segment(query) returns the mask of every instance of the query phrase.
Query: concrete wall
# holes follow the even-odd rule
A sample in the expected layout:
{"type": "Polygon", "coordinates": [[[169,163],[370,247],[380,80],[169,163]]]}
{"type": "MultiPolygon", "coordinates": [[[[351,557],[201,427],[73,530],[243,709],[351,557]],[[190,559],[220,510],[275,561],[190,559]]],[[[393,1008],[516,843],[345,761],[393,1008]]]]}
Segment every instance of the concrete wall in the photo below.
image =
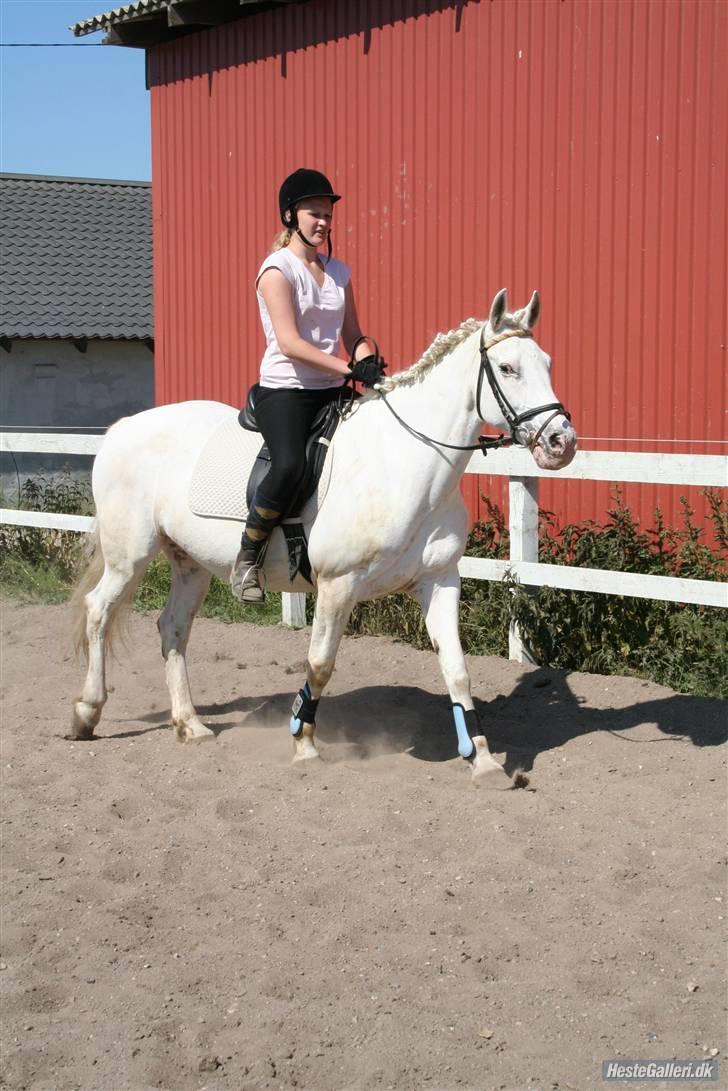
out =
{"type": "MultiPolygon", "coordinates": [[[[89,341],[87,351],[81,354],[69,340],[13,340],[10,354],[0,348],[0,431],[10,426],[14,430],[31,431],[50,428],[57,430],[101,431],[120,417],[154,406],[154,356],[144,343],[130,341],[89,341]]],[[[74,477],[88,478],[91,462],[88,458],[69,456],[51,457],[28,454],[12,456],[0,453],[0,485],[8,505],[12,506],[17,496],[18,481],[37,473],[54,474],[67,467],[74,477]]]]}

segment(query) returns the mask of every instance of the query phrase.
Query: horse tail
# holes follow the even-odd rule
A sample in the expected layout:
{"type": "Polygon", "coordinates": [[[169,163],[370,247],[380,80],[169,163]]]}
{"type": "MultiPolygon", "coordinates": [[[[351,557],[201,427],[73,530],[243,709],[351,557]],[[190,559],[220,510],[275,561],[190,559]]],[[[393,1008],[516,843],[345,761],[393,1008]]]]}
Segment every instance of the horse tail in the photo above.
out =
{"type": "Polygon", "coordinates": [[[88,661],[88,643],[86,623],[86,596],[99,583],[105,567],[105,561],[100,543],[98,524],[87,540],[87,565],[82,571],[75,585],[70,603],[72,640],[76,656],[88,661]]]}
{"type": "MultiPolygon", "coordinates": [[[[87,596],[98,587],[106,570],[106,562],[100,540],[99,524],[89,536],[87,547],[88,563],[77,580],[70,602],[72,640],[76,656],[88,662],[87,607],[87,596]]],[[[122,594],[107,603],[108,611],[104,632],[104,648],[113,655],[116,643],[125,644],[125,625],[133,599],[148,563],[137,566],[126,582],[122,594]]]]}

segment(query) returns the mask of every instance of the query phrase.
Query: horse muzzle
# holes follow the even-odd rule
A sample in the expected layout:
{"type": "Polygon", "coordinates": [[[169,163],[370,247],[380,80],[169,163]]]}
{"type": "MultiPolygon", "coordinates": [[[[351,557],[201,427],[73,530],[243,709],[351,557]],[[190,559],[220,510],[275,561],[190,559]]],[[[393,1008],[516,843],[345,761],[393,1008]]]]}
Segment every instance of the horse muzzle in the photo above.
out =
{"type": "Polygon", "coordinates": [[[534,432],[534,438],[529,445],[535,461],[541,469],[556,470],[563,468],[572,461],[577,449],[577,434],[570,422],[564,417],[559,417],[548,425],[539,436],[534,432]]]}

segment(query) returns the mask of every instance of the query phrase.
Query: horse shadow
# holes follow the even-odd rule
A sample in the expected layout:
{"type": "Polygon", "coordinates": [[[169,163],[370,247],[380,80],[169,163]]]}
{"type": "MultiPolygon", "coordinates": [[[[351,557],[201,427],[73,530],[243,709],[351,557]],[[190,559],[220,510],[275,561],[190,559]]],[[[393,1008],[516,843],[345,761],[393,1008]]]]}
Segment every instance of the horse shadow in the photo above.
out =
{"type": "MultiPolygon", "coordinates": [[[[632,742],[625,733],[646,723],[654,724],[664,737],[653,741],[686,740],[698,747],[715,747],[728,742],[728,720],[725,703],[721,700],[675,694],[638,703],[622,708],[596,708],[574,693],[569,683],[569,672],[542,668],[522,674],[511,693],[488,701],[473,699],[491,752],[505,755],[504,766],[509,773],[531,770],[539,755],[587,734],[606,732],[632,742]]],[[[436,763],[452,760],[458,750],[449,699],[414,686],[371,686],[324,697],[317,719],[317,738],[332,747],[343,747],[347,759],[406,752],[418,760],[436,763]]],[[[241,713],[254,727],[280,730],[290,717],[291,692],[243,698],[200,707],[198,711],[217,735],[230,730],[246,730],[239,720],[241,713]],[[216,724],[213,719],[233,713],[235,719],[216,724]]]]}
{"type": "MultiPolygon", "coordinates": [[[[728,720],[725,702],[715,699],[679,694],[674,694],[632,704],[623,708],[595,708],[574,692],[569,683],[570,672],[542,668],[522,674],[510,695],[488,703],[475,701],[492,751],[506,754],[505,769],[531,771],[539,754],[562,746],[574,739],[596,733],[609,733],[627,743],[645,740],[630,739],[626,733],[645,724],[654,724],[663,737],[650,740],[655,743],[684,740],[697,747],[716,747],[728,742],[728,720]]],[[[612,676],[604,676],[605,687],[609,685],[612,676]]]]}

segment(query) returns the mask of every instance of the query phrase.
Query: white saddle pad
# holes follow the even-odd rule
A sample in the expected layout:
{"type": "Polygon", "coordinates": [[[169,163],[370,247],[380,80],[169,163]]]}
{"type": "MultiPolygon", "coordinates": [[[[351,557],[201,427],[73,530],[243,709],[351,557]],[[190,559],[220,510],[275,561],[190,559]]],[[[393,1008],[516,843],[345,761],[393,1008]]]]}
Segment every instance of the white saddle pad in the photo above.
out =
{"type": "Polygon", "coordinates": [[[212,434],[201,452],[191,478],[188,500],[191,511],[198,515],[228,519],[244,522],[247,517],[246,487],[254,461],[263,442],[261,435],[244,430],[239,424],[235,416],[220,425],[212,434]]]}
{"type": "MultiPolygon", "coordinates": [[[[263,443],[260,433],[249,432],[240,426],[235,416],[221,424],[212,434],[202,450],[192,475],[188,497],[189,507],[193,513],[202,516],[245,522],[248,513],[246,496],[247,484],[254,462],[263,443]]],[[[317,493],[306,505],[307,515],[313,515],[322,502],[327,488],[331,470],[331,459],[327,458],[320,477],[317,493]]]]}

